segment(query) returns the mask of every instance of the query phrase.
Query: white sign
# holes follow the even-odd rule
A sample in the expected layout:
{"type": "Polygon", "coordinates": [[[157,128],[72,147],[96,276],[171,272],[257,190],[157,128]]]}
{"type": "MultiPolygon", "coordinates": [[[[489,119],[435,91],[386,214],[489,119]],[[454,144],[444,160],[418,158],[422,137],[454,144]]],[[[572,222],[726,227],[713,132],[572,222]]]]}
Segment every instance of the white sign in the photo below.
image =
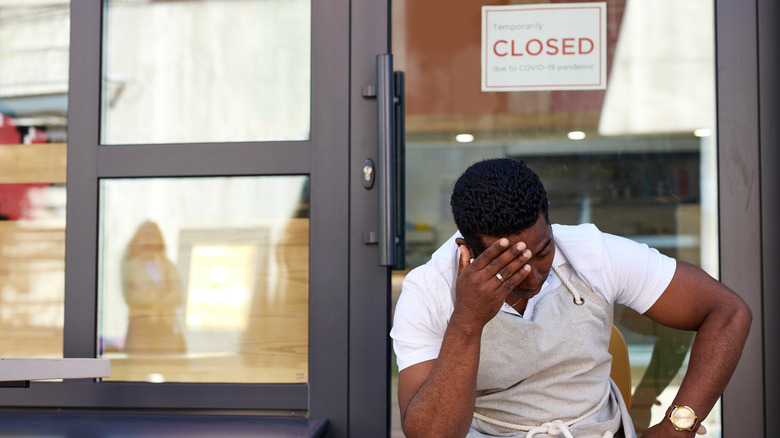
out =
{"type": "Polygon", "coordinates": [[[592,3],[569,3],[497,6],[482,6],[482,91],[586,90],[606,88],[606,2],[592,3]]]}

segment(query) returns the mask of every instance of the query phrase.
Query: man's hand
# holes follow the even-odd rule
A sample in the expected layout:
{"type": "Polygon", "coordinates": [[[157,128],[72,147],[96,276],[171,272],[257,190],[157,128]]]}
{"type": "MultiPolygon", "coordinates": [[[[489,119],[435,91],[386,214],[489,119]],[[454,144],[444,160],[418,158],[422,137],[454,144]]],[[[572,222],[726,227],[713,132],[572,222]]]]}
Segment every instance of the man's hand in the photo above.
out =
{"type": "Polygon", "coordinates": [[[473,260],[471,252],[463,239],[457,239],[460,251],[455,307],[444,336],[438,358],[413,365],[400,371],[398,385],[399,403],[404,433],[408,438],[427,437],[463,437],[468,432],[475,406],[476,382],[482,329],[498,312],[506,296],[527,276],[530,269],[526,264],[532,255],[522,241],[511,246],[506,238],[501,238],[488,247],[485,251],[473,260]]]}
{"type": "Polygon", "coordinates": [[[471,252],[463,239],[456,240],[460,248],[459,271],[456,286],[455,312],[459,313],[463,317],[462,322],[468,324],[472,323],[481,327],[491,320],[498,312],[509,293],[523,281],[530,271],[530,267],[526,264],[531,256],[531,252],[522,241],[510,246],[507,238],[500,238],[472,261],[471,252]]]}

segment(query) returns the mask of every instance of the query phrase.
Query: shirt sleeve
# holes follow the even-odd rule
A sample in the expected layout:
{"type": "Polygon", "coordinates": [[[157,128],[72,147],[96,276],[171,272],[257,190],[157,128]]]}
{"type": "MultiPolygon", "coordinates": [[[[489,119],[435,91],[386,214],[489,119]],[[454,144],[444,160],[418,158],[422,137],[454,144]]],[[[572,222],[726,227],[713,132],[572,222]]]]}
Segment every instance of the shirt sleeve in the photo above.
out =
{"type": "Polygon", "coordinates": [[[393,324],[390,334],[393,340],[393,345],[399,371],[412,365],[437,358],[452,309],[448,309],[447,300],[438,300],[435,286],[429,284],[418,268],[417,273],[413,270],[404,280],[401,293],[395,308],[393,324]]]}
{"type": "Polygon", "coordinates": [[[614,292],[615,302],[626,305],[640,313],[646,312],[657,300],[669,285],[676,270],[676,260],[662,254],[657,250],[643,243],[639,243],[626,238],[604,233],[603,238],[605,250],[605,259],[604,280],[614,292]]]}

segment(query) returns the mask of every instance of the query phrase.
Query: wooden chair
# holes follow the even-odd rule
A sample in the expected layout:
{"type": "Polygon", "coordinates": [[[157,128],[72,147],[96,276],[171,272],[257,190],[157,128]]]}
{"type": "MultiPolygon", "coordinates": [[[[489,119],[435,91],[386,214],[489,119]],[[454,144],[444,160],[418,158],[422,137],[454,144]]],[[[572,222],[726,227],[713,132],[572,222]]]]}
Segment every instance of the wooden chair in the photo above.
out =
{"type": "Polygon", "coordinates": [[[613,325],[610,341],[608,349],[613,358],[611,366],[611,371],[610,375],[612,379],[616,384],[619,389],[628,409],[631,407],[631,374],[627,344],[623,336],[616,326],[613,325]]]}

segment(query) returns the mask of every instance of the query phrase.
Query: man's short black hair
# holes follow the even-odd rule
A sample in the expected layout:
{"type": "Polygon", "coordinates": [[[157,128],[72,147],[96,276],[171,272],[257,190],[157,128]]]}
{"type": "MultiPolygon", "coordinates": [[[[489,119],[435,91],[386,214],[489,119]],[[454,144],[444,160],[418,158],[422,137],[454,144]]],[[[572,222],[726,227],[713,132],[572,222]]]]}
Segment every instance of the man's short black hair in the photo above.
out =
{"type": "Polygon", "coordinates": [[[454,187],[450,203],[456,225],[471,249],[478,254],[485,250],[482,243],[482,237],[502,237],[519,234],[535,224],[541,213],[549,223],[547,194],[539,177],[522,161],[505,158],[483,160],[472,165],[460,176],[454,187]]]}

